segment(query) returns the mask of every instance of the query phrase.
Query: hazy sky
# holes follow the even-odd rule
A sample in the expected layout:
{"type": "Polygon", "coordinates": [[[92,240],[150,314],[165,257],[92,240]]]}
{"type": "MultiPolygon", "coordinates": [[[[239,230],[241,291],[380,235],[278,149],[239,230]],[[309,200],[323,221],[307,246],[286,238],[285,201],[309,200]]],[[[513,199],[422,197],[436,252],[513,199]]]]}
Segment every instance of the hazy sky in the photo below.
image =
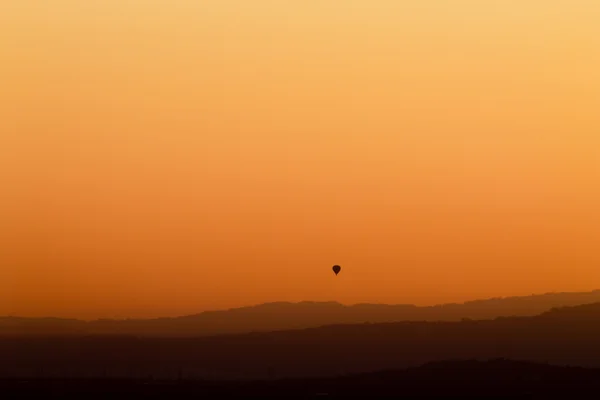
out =
{"type": "Polygon", "coordinates": [[[324,300],[429,304],[485,297],[600,289],[600,1],[591,0],[3,0],[0,6],[0,315],[102,317],[173,315],[273,301],[324,300]],[[336,278],[330,269],[334,263],[344,268],[336,278]]]}

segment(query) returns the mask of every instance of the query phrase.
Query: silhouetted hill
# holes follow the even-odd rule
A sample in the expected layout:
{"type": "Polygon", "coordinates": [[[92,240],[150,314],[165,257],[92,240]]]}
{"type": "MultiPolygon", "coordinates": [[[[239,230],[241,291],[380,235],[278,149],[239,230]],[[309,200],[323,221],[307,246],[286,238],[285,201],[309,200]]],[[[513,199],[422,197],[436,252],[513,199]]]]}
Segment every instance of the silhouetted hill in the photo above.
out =
{"type": "Polygon", "coordinates": [[[0,335],[13,334],[118,334],[152,336],[202,336],[219,334],[299,329],[334,324],[353,324],[367,322],[373,323],[403,321],[458,321],[464,318],[477,319],[491,319],[502,316],[534,316],[555,307],[579,305],[600,302],[600,290],[590,292],[574,293],[554,293],[517,297],[498,298],[425,307],[410,305],[393,305],[361,304],[346,306],[333,302],[271,303],[222,311],[210,311],[183,317],[140,320],[99,320],[87,322],[69,319],[43,318],[18,318],[12,317],[0,318],[0,335]]]}
{"type": "Polygon", "coordinates": [[[572,399],[593,396],[600,388],[600,369],[589,369],[574,367],[564,367],[498,359],[485,362],[472,361],[450,361],[431,363],[417,368],[383,371],[374,373],[317,379],[289,379],[270,381],[232,382],[204,381],[119,380],[115,379],[85,380],[54,379],[50,380],[0,380],[0,392],[11,398],[47,398],[53,396],[63,399],[68,398],[170,398],[273,398],[284,399],[337,398],[341,399],[356,398],[373,399],[385,397],[404,398],[476,398],[480,399],[497,398],[558,398],[572,399]]]}
{"type": "Polygon", "coordinates": [[[493,320],[473,320],[458,322],[407,322],[347,325],[335,325],[299,330],[238,334],[190,338],[169,338],[122,336],[28,336],[0,338],[0,376],[22,375],[27,376],[133,376],[176,377],[180,374],[213,379],[250,379],[271,377],[300,377],[323,376],[417,366],[431,361],[450,359],[466,359],[481,360],[502,358],[570,365],[600,367],[600,303],[555,309],[534,317],[503,317],[493,320]]]}

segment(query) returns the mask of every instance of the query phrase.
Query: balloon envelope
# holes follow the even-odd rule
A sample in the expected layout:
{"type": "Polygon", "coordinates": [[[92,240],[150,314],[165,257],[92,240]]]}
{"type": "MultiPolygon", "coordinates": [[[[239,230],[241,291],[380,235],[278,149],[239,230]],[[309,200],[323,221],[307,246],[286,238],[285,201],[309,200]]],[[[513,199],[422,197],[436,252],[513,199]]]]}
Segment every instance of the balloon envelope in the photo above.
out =
{"type": "Polygon", "coordinates": [[[332,269],[333,271],[336,275],[340,272],[341,268],[339,265],[334,265],[332,269]]]}

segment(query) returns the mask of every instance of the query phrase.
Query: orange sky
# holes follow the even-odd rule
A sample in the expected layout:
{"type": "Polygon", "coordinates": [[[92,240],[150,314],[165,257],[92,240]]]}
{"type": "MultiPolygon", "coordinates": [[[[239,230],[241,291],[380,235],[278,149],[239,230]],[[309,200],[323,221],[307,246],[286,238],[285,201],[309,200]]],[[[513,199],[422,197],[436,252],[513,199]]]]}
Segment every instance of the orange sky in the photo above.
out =
{"type": "Polygon", "coordinates": [[[600,288],[600,3],[596,0],[104,0],[7,0],[0,9],[0,315],[94,317],[144,317],[181,314],[272,301],[324,300],[427,304],[487,297],[600,288]],[[334,263],[344,267],[338,278],[329,270],[334,263]]]}

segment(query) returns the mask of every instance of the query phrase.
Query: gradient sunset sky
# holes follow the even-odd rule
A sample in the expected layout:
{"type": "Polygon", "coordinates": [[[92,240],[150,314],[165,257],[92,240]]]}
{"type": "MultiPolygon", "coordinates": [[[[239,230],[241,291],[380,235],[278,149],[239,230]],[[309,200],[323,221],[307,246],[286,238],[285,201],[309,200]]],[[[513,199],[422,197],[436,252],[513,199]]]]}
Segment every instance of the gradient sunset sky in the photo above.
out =
{"type": "Polygon", "coordinates": [[[345,303],[370,302],[431,304],[488,297],[600,289],[600,1],[590,0],[4,0],[0,7],[0,315],[82,317],[145,317],[178,315],[272,301],[333,300],[345,303]],[[340,263],[343,271],[336,278],[330,267],[340,263]]]}

